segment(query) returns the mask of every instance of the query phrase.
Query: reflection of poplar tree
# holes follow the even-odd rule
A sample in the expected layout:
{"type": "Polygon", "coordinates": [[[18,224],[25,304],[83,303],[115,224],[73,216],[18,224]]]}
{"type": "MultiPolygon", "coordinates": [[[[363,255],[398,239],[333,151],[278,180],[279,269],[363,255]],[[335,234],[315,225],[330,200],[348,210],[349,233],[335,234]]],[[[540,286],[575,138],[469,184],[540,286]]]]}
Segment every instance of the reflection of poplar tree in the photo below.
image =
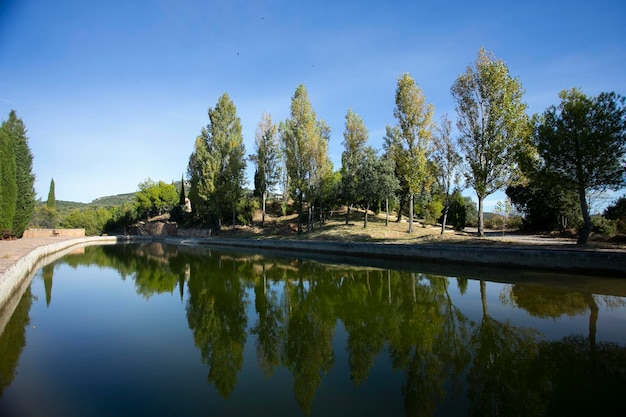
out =
{"type": "Polygon", "coordinates": [[[480,287],[483,317],[471,336],[471,345],[473,349],[473,357],[468,376],[469,387],[468,394],[471,402],[469,411],[471,415],[482,416],[506,415],[511,416],[526,416],[543,415],[545,407],[546,380],[538,373],[533,373],[532,363],[537,359],[537,333],[532,329],[517,328],[508,323],[499,322],[488,316],[486,296],[486,282],[481,280],[480,287]]]}
{"type": "Polygon", "coordinates": [[[258,277],[255,283],[254,289],[255,297],[255,306],[258,317],[258,323],[251,329],[251,333],[257,335],[257,355],[260,368],[263,369],[265,376],[270,376],[274,373],[274,368],[280,364],[280,348],[284,333],[283,327],[284,319],[284,315],[280,305],[276,291],[270,289],[267,282],[266,271],[266,266],[264,262],[262,266],[263,270],[262,277],[258,277]]]}
{"type": "Polygon", "coordinates": [[[193,332],[195,344],[201,352],[202,362],[209,365],[208,383],[214,384],[221,397],[227,398],[235,387],[237,380],[237,374],[240,370],[243,363],[243,351],[247,337],[246,328],[247,323],[246,308],[246,298],[241,281],[236,273],[234,262],[209,257],[207,261],[218,265],[197,265],[191,273],[191,278],[188,286],[189,296],[187,307],[187,316],[190,328],[193,332]],[[207,271],[217,271],[220,276],[216,277],[207,275],[207,271]]]}
{"type": "MultiPolygon", "coordinates": [[[[319,282],[325,280],[309,278],[310,290],[305,290],[303,279],[301,275],[297,284],[289,289],[290,295],[291,311],[287,325],[285,345],[283,349],[283,362],[293,374],[294,380],[294,391],[297,403],[306,414],[311,412],[314,396],[321,383],[321,374],[329,372],[334,363],[334,354],[332,344],[332,337],[336,319],[326,311],[328,306],[320,302],[324,295],[319,293],[324,289],[319,287],[319,282]]],[[[318,272],[314,271],[308,276],[313,277],[318,277],[318,272]]],[[[298,270],[303,274],[303,267],[298,270]]]]}
{"type": "Polygon", "coordinates": [[[348,334],[347,345],[349,366],[353,383],[357,386],[366,381],[376,356],[384,348],[385,328],[384,316],[388,306],[385,299],[381,296],[384,283],[383,271],[351,271],[350,278],[343,282],[341,288],[341,318],[348,334]]]}

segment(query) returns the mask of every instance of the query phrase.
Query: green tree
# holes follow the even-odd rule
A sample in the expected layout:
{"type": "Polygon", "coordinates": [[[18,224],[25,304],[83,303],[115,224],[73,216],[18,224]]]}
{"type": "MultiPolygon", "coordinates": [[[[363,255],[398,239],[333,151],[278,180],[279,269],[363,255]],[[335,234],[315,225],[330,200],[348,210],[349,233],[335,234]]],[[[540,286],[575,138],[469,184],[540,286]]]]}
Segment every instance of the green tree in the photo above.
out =
{"type": "Polygon", "coordinates": [[[602,93],[596,97],[588,97],[577,89],[563,90],[559,95],[561,102],[558,106],[551,106],[544,113],[535,130],[534,138],[545,169],[556,177],[563,188],[577,193],[584,224],[579,233],[577,244],[586,244],[592,227],[590,212],[587,197],[589,192],[621,188],[626,182],[626,115],[625,98],[615,93],[602,93]]]}
{"type": "Polygon", "coordinates": [[[434,137],[434,145],[433,158],[436,169],[436,174],[438,184],[443,193],[443,210],[441,224],[441,235],[444,235],[448,215],[451,203],[450,196],[452,185],[458,183],[458,169],[462,161],[458,151],[458,144],[451,135],[451,123],[446,115],[443,115],[436,134],[434,137]]]}
{"type": "Polygon", "coordinates": [[[50,183],[46,206],[51,210],[56,210],[56,206],[55,187],[55,183],[53,178],[52,178],[50,183]]]}
{"type": "Polygon", "coordinates": [[[17,117],[16,112],[12,110],[5,124],[8,134],[12,136],[16,169],[16,179],[17,193],[13,221],[12,230],[17,236],[21,236],[32,216],[34,211],[35,201],[35,193],[34,186],[35,176],[32,171],[33,157],[28,144],[25,125],[21,119],[17,117]]]}
{"type": "Polygon", "coordinates": [[[185,185],[184,176],[181,176],[181,184],[179,194],[179,205],[181,206],[185,206],[187,197],[186,198],[185,189],[185,185]]]}
{"type": "Polygon", "coordinates": [[[434,106],[426,103],[425,96],[408,72],[399,77],[396,91],[394,115],[398,124],[401,142],[396,143],[395,162],[397,170],[407,187],[409,203],[409,233],[413,233],[413,200],[416,193],[426,191],[429,186],[428,163],[428,153],[432,139],[434,106]]]}
{"type": "Polygon", "coordinates": [[[257,127],[255,138],[256,153],[249,158],[256,164],[257,168],[255,174],[255,192],[261,196],[262,210],[262,226],[264,226],[266,209],[266,202],[269,192],[274,189],[281,177],[280,154],[277,139],[277,126],[273,123],[270,115],[264,113],[257,127]]]}
{"type": "Polygon", "coordinates": [[[457,126],[460,133],[459,144],[465,161],[464,172],[467,184],[475,190],[478,200],[478,235],[484,237],[483,216],[483,204],[485,197],[512,183],[516,177],[520,153],[524,150],[529,131],[529,124],[526,112],[526,104],[522,102],[523,89],[519,79],[511,77],[505,62],[496,59],[494,55],[480,48],[474,68],[470,66],[456,80],[451,89],[458,117],[457,126]]]}
{"type": "Polygon", "coordinates": [[[328,158],[327,147],[330,132],[329,128],[323,120],[318,120],[309,100],[305,84],[299,84],[292,98],[290,118],[280,123],[279,131],[287,176],[291,195],[296,203],[298,212],[298,233],[302,233],[302,211],[305,198],[309,201],[309,209],[316,196],[320,195],[323,188],[323,180],[328,178],[329,171],[332,175],[332,167],[328,158]]]}
{"type": "Polygon", "coordinates": [[[393,162],[386,158],[378,156],[373,148],[368,147],[363,150],[363,154],[359,164],[356,169],[358,196],[357,200],[364,210],[364,227],[368,226],[368,212],[376,203],[393,195],[398,187],[398,181],[394,174],[394,169],[393,162]]]}
{"type": "Polygon", "coordinates": [[[16,176],[17,169],[16,165],[14,141],[7,122],[3,122],[0,128],[0,228],[3,230],[10,230],[13,225],[13,221],[15,214],[18,190],[16,176]]]}
{"type": "Polygon", "coordinates": [[[188,175],[190,182],[189,198],[192,205],[192,211],[197,219],[206,224],[210,219],[211,211],[210,198],[215,189],[214,179],[215,175],[215,162],[210,153],[208,147],[208,131],[203,127],[200,135],[195,139],[194,150],[190,156],[188,166],[188,175]]]}
{"type": "Polygon", "coordinates": [[[162,214],[171,209],[177,202],[179,198],[176,188],[173,184],[167,184],[162,181],[155,182],[149,178],[138,185],[139,190],[136,194],[137,212],[139,217],[146,218],[153,216],[162,214]]]}
{"type": "Polygon", "coordinates": [[[219,98],[215,108],[210,108],[208,112],[210,122],[201,132],[196,141],[194,151],[190,157],[188,171],[191,183],[190,197],[193,209],[198,209],[200,219],[204,222],[213,221],[219,230],[222,224],[224,213],[232,210],[232,220],[234,226],[236,217],[235,207],[243,192],[243,187],[245,180],[245,151],[240,120],[236,113],[236,107],[226,92],[219,98]]]}
{"type": "Polygon", "coordinates": [[[350,207],[357,201],[360,194],[359,185],[359,178],[358,171],[365,154],[365,147],[368,140],[369,133],[363,122],[362,118],[349,108],[345,118],[345,126],[343,146],[341,174],[341,197],[347,206],[346,215],[346,226],[349,222],[350,207]]]}

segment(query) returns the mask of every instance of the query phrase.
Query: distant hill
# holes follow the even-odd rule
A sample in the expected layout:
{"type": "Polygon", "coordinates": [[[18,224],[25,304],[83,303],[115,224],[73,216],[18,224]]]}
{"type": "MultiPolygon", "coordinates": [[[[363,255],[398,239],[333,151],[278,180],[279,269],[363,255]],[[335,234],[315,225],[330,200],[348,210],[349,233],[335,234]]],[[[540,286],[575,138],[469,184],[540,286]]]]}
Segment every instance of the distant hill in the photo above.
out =
{"type": "Polygon", "coordinates": [[[134,191],[133,193],[119,194],[118,195],[101,197],[94,199],[91,203],[87,204],[91,206],[101,207],[105,207],[118,206],[124,204],[122,203],[130,202],[134,201],[136,193],[134,191]]]}

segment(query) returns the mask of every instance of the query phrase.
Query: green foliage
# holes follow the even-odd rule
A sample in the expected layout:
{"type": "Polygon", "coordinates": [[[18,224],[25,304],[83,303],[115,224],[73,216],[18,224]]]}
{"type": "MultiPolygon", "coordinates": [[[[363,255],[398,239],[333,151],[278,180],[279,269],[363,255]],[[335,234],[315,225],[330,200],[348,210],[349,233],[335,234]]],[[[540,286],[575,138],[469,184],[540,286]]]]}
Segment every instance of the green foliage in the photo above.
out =
{"type": "Polygon", "coordinates": [[[179,200],[179,196],[175,186],[172,184],[167,184],[162,181],[156,183],[152,180],[148,178],[147,180],[139,184],[139,190],[136,194],[137,211],[139,218],[147,218],[168,212],[179,200]]]}
{"type": "Polygon", "coordinates": [[[605,237],[611,237],[617,234],[617,220],[611,220],[599,215],[591,216],[592,224],[592,231],[605,237]]]}
{"type": "Polygon", "coordinates": [[[443,201],[438,196],[434,195],[424,206],[423,216],[424,224],[431,225],[435,225],[438,219],[442,219],[442,214],[444,207],[443,201]]]}
{"type": "Polygon", "coordinates": [[[425,95],[413,79],[408,73],[404,73],[398,80],[395,98],[394,116],[398,124],[396,132],[388,131],[387,148],[392,151],[388,154],[394,159],[396,173],[399,177],[400,185],[405,187],[409,200],[409,233],[413,232],[413,197],[416,193],[427,191],[432,181],[429,174],[428,163],[428,154],[432,139],[434,127],[432,119],[434,112],[434,106],[426,103],[425,95]]]}
{"type": "Polygon", "coordinates": [[[86,236],[91,236],[100,235],[111,218],[111,212],[106,208],[100,207],[91,209],[81,210],[76,209],[70,212],[65,218],[61,220],[60,225],[63,228],[84,228],[86,236]]]}
{"type": "Polygon", "coordinates": [[[55,186],[55,184],[54,179],[51,179],[48,196],[47,199],[47,207],[52,210],[55,210],[56,208],[55,186]]]}
{"type": "Polygon", "coordinates": [[[576,228],[582,220],[578,198],[574,191],[563,189],[558,182],[553,181],[550,176],[539,172],[528,172],[529,183],[525,184],[507,187],[506,194],[517,209],[523,214],[522,229],[531,232],[540,232],[563,231],[564,227],[563,222],[567,222],[566,228],[576,228]]]}
{"type": "Polygon", "coordinates": [[[246,198],[241,199],[238,204],[236,209],[237,213],[237,220],[238,224],[244,225],[248,225],[252,224],[253,216],[255,211],[259,209],[259,204],[258,200],[251,198],[246,198]]]}
{"type": "Polygon", "coordinates": [[[56,210],[50,208],[44,203],[38,202],[35,206],[33,213],[28,226],[32,228],[48,228],[46,229],[54,228],[58,226],[58,214],[56,210]]]}
{"type": "Polygon", "coordinates": [[[236,113],[236,107],[227,94],[223,94],[218,100],[215,108],[210,108],[208,112],[210,122],[197,138],[195,144],[194,151],[190,157],[188,168],[188,174],[191,184],[189,195],[197,220],[203,223],[215,223],[219,230],[225,214],[232,210],[234,218],[236,203],[243,194],[243,187],[245,180],[245,151],[240,120],[236,113]]]}
{"type": "Polygon", "coordinates": [[[265,220],[266,201],[269,193],[274,190],[280,179],[282,171],[279,164],[281,159],[277,138],[277,126],[273,123],[270,115],[264,113],[261,120],[258,125],[255,137],[256,153],[249,158],[257,165],[254,178],[254,195],[261,197],[262,205],[262,225],[265,220]]]}
{"type": "Polygon", "coordinates": [[[186,202],[185,186],[184,177],[181,176],[180,188],[179,193],[179,203],[177,203],[181,206],[185,206],[186,202]]]}
{"type": "Polygon", "coordinates": [[[366,144],[368,139],[369,133],[360,116],[349,109],[345,117],[345,126],[342,157],[340,192],[340,198],[348,207],[356,202],[360,194],[359,186],[361,182],[358,177],[358,170],[364,157],[366,144]]]}
{"type": "Polygon", "coordinates": [[[393,162],[386,158],[379,157],[373,148],[367,146],[364,150],[360,163],[356,168],[356,175],[357,185],[359,193],[358,202],[365,211],[364,218],[364,227],[367,227],[367,221],[368,211],[374,207],[379,201],[392,196],[398,187],[398,181],[394,174],[394,169],[393,162]]]}
{"type": "Polygon", "coordinates": [[[485,197],[510,184],[515,178],[519,177],[518,162],[521,153],[525,151],[530,127],[526,113],[526,104],[522,102],[523,89],[519,80],[510,76],[506,65],[502,60],[497,60],[493,54],[481,48],[474,67],[468,67],[465,73],[460,74],[450,90],[456,104],[457,120],[457,127],[460,133],[459,144],[466,163],[464,171],[467,184],[475,190],[478,198],[478,227],[479,235],[483,235],[483,220],[482,205],[485,197]]]}
{"type": "Polygon", "coordinates": [[[0,228],[3,230],[10,230],[13,225],[13,221],[16,209],[17,195],[18,190],[16,176],[17,170],[16,165],[14,141],[7,122],[3,122],[0,128],[0,228]]]}
{"type": "Polygon", "coordinates": [[[611,220],[615,220],[617,225],[617,231],[620,233],[626,233],[626,196],[622,196],[605,209],[603,216],[611,220]]]}
{"type": "Polygon", "coordinates": [[[626,220],[626,195],[622,196],[616,200],[609,206],[605,209],[603,214],[607,219],[616,220],[626,220]]]}
{"type": "Polygon", "coordinates": [[[596,97],[588,97],[577,89],[563,90],[559,95],[561,102],[558,106],[551,106],[544,112],[535,129],[534,139],[545,170],[556,178],[562,188],[577,193],[584,224],[579,233],[578,244],[586,244],[592,228],[592,223],[586,196],[591,191],[602,191],[608,189],[617,189],[625,184],[626,176],[626,98],[613,93],[602,93],[596,97]]]}
{"type": "Polygon", "coordinates": [[[322,120],[317,118],[316,114],[311,105],[305,85],[300,83],[292,97],[290,118],[280,123],[279,131],[286,172],[288,178],[290,195],[294,200],[298,209],[298,232],[302,233],[302,211],[305,195],[311,204],[321,195],[323,188],[323,182],[332,172],[332,165],[328,157],[327,149],[330,132],[328,125],[322,120]]]}
{"type": "Polygon", "coordinates": [[[35,204],[35,194],[34,185],[35,177],[32,171],[33,166],[33,157],[28,144],[25,125],[21,119],[17,117],[16,112],[12,110],[6,123],[5,127],[13,139],[15,163],[16,163],[16,179],[17,193],[15,207],[15,212],[11,229],[18,237],[22,235],[33,213],[35,204]]]}

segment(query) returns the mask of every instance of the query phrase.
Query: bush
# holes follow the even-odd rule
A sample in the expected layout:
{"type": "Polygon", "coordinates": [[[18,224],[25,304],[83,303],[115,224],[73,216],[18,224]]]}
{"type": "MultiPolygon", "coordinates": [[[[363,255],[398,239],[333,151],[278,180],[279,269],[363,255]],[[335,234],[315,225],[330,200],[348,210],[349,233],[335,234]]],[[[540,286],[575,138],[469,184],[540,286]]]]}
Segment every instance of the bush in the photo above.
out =
{"type": "Polygon", "coordinates": [[[611,237],[617,235],[617,221],[613,220],[606,219],[605,217],[597,215],[599,216],[592,216],[592,231],[603,236],[607,237],[611,237]]]}

